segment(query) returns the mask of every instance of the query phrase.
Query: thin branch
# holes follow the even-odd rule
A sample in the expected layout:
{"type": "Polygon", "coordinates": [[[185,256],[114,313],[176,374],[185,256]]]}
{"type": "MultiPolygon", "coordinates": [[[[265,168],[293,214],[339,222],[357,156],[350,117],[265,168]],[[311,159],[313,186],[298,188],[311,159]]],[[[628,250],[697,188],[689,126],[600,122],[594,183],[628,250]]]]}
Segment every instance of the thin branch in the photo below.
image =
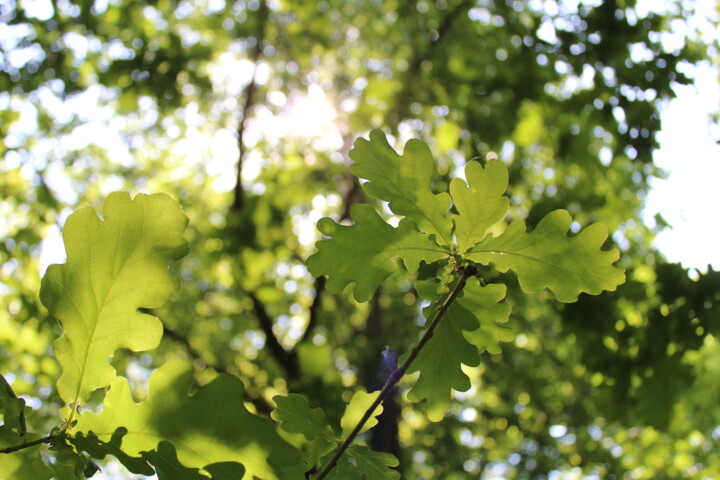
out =
{"type": "Polygon", "coordinates": [[[352,208],[355,204],[360,203],[364,199],[362,190],[361,186],[357,177],[353,176],[350,179],[351,185],[345,196],[344,208],[340,218],[340,221],[350,218],[350,213],[352,208]]]}
{"type": "MultiPolygon", "coordinates": [[[[417,84],[423,62],[431,59],[434,50],[451,30],[454,23],[464,11],[468,10],[473,4],[473,0],[463,0],[445,16],[437,29],[432,31],[431,38],[426,43],[417,41],[410,43],[416,46],[423,45],[428,45],[422,52],[417,48],[414,49],[408,68],[405,74],[405,80],[403,89],[397,96],[394,118],[394,122],[398,124],[407,116],[409,108],[411,102],[410,89],[417,84]]],[[[417,30],[415,24],[411,24],[410,31],[410,35],[417,36],[417,30]]]]}
{"type": "MultiPolygon", "coordinates": [[[[164,336],[177,342],[183,345],[188,354],[194,360],[201,362],[210,368],[221,374],[236,376],[221,365],[213,363],[207,361],[200,352],[191,345],[188,338],[184,335],[164,325],[164,336]]],[[[256,407],[257,411],[269,415],[273,408],[264,398],[252,394],[246,390],[245,393],[245,399],[251,403],[256,407]]]]}
{"type": "Polygon", "coordinates": [[[312,303],[309,308],[309,318],[307,326],[301,338],[299,339],[298,344],[304,343],[310,336],[310,335],[318,321],[321,301],[321,297],[325,287],[326,281],[327,280],[325,276],[315,278],[315,296],[312,303]]]}
{"type": "MultiPolygon", "coordinates": [[[[314,328],[317,324],[319,318],[322,295],[325,290],[327,278],[323,276],[315,279],[315,296],[309,310],[309,319],[308,324],[301,338],[297,343],[295,348],[309,339],[314,328]]],[[[341,221],[350,218],[350,210],[353,205],[363,200],[363,193],[358,178],[346,171],[346,177],[350,184],[343,196],[343,203],[344,207],[339,220],[341,221]]],[[[347,159],[353,144],[353,136],[348,133],[343,135],[342,156],[347,159]]]]}
{"type": "Polygon", "coordinates": [[[242,168],[246,153],[244,142],[244,136],[251,111],[255,104],[256,100],[256,93],[258,84],[256,78],[263,49],[268,12],[267,4],[265,0],[260,0],[260,5],[258,10],[259,22],[258,33],[252,54],[252,59],[254,66],[253,76],[245,91],[245,100],[241,112],[236,133],[237,134],[238,158],[237,162],[236,183],[234,190],[234,198],[231,210],[238,211],[242,210],[244,203],[244,191],[242,185],[242,168]]]}
{"type": "Polygon", "coordinates": [[[247,294],[253,302],[253,309],[261,328],[265,334],[267,344],[271,352],[286,372],[288,380],[293,380],[299,378],[300,373],[298,357],[295,351],[288,352],[279,342],[272,328],[274,323],[266,310],[264,305],[257,297],[254,292],[247,292],[247,294]]]}
{"type": "Polygon", "coordinates": [[[436,43],[443,39],[451,27],[454,22],[464,10],[469,9],[475,3],[471,0],[464,0],[452,10],[449,14],[445,16],[442,23],[436,31],[436,36],[432,40],[433,43],[436,43]]]}
{"type": "MultiPolygon", "coordinates": [[[[237,130],[238,159],[236,183],[234,190],[234,198],[232,206],[232,211],[239,212],[244,206],[244,191],[242,185],[242,166],[247,153],[245,147],[244,138],[250,113],[256,102],[256,96],[258,87],[257,74],[263,51],[263,46],[265,39],[269,10],[266,0],[260,0],[258,10],[259,24],[252,56],[254,67],[252,79],[246,88],[245,99],[241,112],[237,130]]],[[[284,369],[289,380],[299,378],[299,364],[296,353],[286,351],[279,342],[272,329],[273,322],[269,315],[263,303],[257,298],[253,292],[247,292],[253,303],[253,308],[261,328],[266,336],[266,341],[272,353],[284,369]]]]}
{"type": "Polygon", "coordinates": [[[398,383],[422,349],[432,337],[439,323],[453,302],[465,287],[467,280],[477,272],[474,266],[467,266],[462,269],[461,275],[457,284],[436,312],[434,318],[420,340],[410,353],[403,363],[388,379],[376,399],[366,411],[363,416],[354,428],[338,448],[333,456],[320,473],[315,480],[322,480],[334,467],[339,459],[351,444],[369,418],[370,418],[375,410],[389,394],[394,386],[398,383]]]}
{"type": "Polygon", "coordinates": [[[50,435],[28,442],[13,446],[0,448],[0,453],[4,453],[8,454],[11,453],[28,448],[45,443],[50,443],[54,440],[61,437],[63,435],[56,435],[50,434],[50,435]]]}

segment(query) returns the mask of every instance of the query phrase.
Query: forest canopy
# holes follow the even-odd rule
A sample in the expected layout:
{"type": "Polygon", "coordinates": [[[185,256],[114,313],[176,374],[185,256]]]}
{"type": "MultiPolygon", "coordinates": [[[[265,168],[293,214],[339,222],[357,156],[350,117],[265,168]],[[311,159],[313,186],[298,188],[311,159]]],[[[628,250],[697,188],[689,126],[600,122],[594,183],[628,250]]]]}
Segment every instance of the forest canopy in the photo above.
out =
{"type": "Polygon", "coordinates": [[[31,479],[118,478],[316,478],[381,389],[408,357],[416,360],[391,390],[327,478],[545,478],[720,478],[720,343],[720,276],[716,271],[692,272],[666,260],[652,243],[664,220],[645,225],[640,216],[651,180],[664,174],[653,162],[661,110],[679,84],[691,84],[694,65],[718,60],[718,47],[698,25],[720,27],[716,16],[694,24],[694,1],[388,0],[8,1],[0,9],[0,479],[31,479]],[[200,454],[178,440],[146,445],[131,432],[146,428],[159,438],[178,438],[194,428],[208,449],[200,454]],[[115,282],[131,292],[104,311],[90,298],[115,282]],[[70,368],[79,350],[103,366],[91,371],[70,368]],[[76,335],[89,310],[106,332],[76,335]],[[437,318],[436,335],[415,358],[412,351],[437,318]],[[71,290],[85,301],[73,317],[63,295],[71,290]],[[113,411],[125,412],[137,423],[114,424],[113,411]],[[210,412],[202,421],[181,412],[210,412]]]}

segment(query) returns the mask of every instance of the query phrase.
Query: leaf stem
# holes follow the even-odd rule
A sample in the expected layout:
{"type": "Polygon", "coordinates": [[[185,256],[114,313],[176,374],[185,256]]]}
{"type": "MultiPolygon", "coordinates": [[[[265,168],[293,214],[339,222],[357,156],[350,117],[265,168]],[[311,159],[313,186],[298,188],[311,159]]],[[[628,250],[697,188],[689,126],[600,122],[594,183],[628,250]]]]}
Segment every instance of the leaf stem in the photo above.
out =
{"type": "Polygon", "coordinates": [[[436,312],[434,318],[422,337],[401,365],[388,378],[376,399],[366,411],[355,427],[339,446],[333,456],[314,480],[322,480],[334,467],[342,455],[347,449],[376,409],[389,394],[392,389],[404,375],[417,356],[433,335],[435,330],[452,303],[464,288],[468,279],[478,271],[473,265],[468,265],[461,268],[460,277],[458,282],[436,312]]]}

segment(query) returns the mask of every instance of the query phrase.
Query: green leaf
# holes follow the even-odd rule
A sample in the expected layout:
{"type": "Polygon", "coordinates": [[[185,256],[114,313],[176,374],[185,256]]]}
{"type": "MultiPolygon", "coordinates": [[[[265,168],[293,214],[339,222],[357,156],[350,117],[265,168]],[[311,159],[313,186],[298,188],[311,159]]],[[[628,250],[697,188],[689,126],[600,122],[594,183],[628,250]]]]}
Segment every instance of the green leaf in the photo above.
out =
{"type": "Polygon", "coordinates": [[[514,338],[514,332],[504,324],[508,321],[511,308],[507,303],[499,303],[506,295],[506,286],[502,284],[492,284],[483,286],[477,281],[468,281],[461,295],[451,307],[451,315],[471,315],[479,322],[479,328],[471,331],[464,331],[463,335],[471,344],[475,345],[480,353],[486,350],[494,355],[501,352],[500,342],[511,342],[514,338]]]}
{"type": "Polygon", "coordinates": [[[435,235],[437,244],[450,245],[452,224],[448,216],[450,205],[450,198],[447,193],[433,194],[430,188],[431,181],[434,170],[434,160],[427,144],[414,138],[407,142],[402,156],[398,155],[388,142],[384,132],[374,129],[369,136],[369,140],[358,138],[349,154],[354,163],[350,168],[353,174],[369,181],[363,185],[364,191],[371,197],[389,202],[389,206],[394,213],[405,216],[417,224],[421,232],[435,235]]]}
{"type": "Polygon", "coordinates": [[[484,238],[488,229],[493,225],[504,218],[509,208],[509,199],[503,195],[508,185],[508,171],[504,164],[498,160],[490,160],[484,169],[479,162],[472,161],[465,165],[465,174],[468,183],[459,178],[453,179],[450,184],[450,193],[458,214],[452,216],[455,226],[455,234],[460,254],[464,254],[478,242],[484,238]]]}
{"type": "Polygon", "coordinates": [[[80,415],[75,430],[79,432],[93,432],[101,441],[108,442],[119,428],[126,428],[128,433],[123,437],[122,448],[127,455],[138,457],[143,452],[157,451],[160,441],[170,442],[177,450],[177,460],[185,467],[192,469],[225,462],[235,462],[244,465],[246,472],[243,478],[250,479],[253,475],[267,480],[304,478],[300,452],[279,437],[271,421],[251,414],[243,406],[244,390],[242,381],[229,375],[220,375],[191,398],[186,393],[191,380],[191,371],[180,361],[172,359],[151,374],[148,397],[141,403],[134,403],[127,381],[119,377],[114,380],[104,402],[103,410],[98,414],[88,412],[80,415]]]}
{"type": "MultiPolygon", "coordinates": [[[[347,450],[338,460],[336,464],[328,473],[324,478],[330,480],[363,480],[362,472],[357,469],[355,461],[350,459],[347,450]]],[[[326,465],[334,454],[334,451],[322,458],[321,465],[326,465]]],[[[309,477],[314,480],[318,477],[318,472],[309,477]]]]}
{"type": "MultiPolygon", "coordinates": [[[[173,445],[165,441],[161,441],[158,445],[156,450],[151,452],[145,452],[142,457],[155,467],[158,480],[208,480],[207,476],[201,474],[198,468],[189,468],[181,464],[177,458],[177,454],[173,445]]],[[[236,478],[242,478],[241,476],[236,478]]]]}
{"type": "MultiPolygon", "coordinates": [[[[177,453],[173,445],[165,440],[159,443],[156,451],[143,453],[143,458],[155,467],[158,480],[208,480],[207,476],[200,473],[198,469],[186,467],[179,462],[177,457],[177,453]]],[[[244,467],[238,463],[228,462],[207,465],[205,469],[211,476],[211,480],[237,480],[243,478],[245,471],[244,467]]]]}
{"type": "MultiPolygon", "coordinates": [[[[342,436],[347,437],[374,401],[378,398],[380,391],[368,393],[362,390],[358,390],[354,394],[345,411],[341,420],[342,436]]],[[[376,417],[382,414],[383,408],[380,404],[373,412],[371,417],[365,423],[359,433],[365,432],[377,424],[376,417]]]]}
{"type": "Polygon", "coordinates": [[[12,431],[21,438],[27,433],[24,414],[25,402],[23,399],[17,398],[12,388],[3,376],[0,374],[0,410],[3,414],[3,420],[4,424],[0,429],[8,429],[12,431]]]}
{"type": "MultiPolygon", "coordinates": [[[[223,462],[220,463],[208,465],[204,468],[211,476],[211,480],[235,480],[243,478],[245,470],[243,466],[237,463],[231,462],[223,462]]],[[[172,478],[168,478],[168,480],[172,480],[172,478]]]]}
{"type": "Polygon", "coordinates": [[[540,292],[545,288],[549,288],[560,302],[574,302],[580,293],[598,294],[604,290],[613,291],[625,278],[623,270],[612,265],[619,257],[619,253],[616,249],[605,251],[600,249],[607,237],[607,230],[603,224],[593,224],[581,231],[578,235],[571,237],[566,236],[572,220],[568,212],[564,210],[556,210],[545,216],[538,224],[534,231],[527,233],[524,222],[515,222],[509,225],[505,232],[497,237],[490,236],[474,247],[466,256],[470,260],[484,264],[494,263],[498,270],[505,272],[510,268],[517,274],[521,288],[528,293],[540,292]]]}
{"type": "Polygon", "coordinates": [[[107,359],[121,348],[140,351],[156,348],[162,335],[162,324],[156,317],[138,311],[161,307],[177,289],[178,283],[168,271],[169,263],[185,254],[188,246],[181,236],[187,221],[178,204],[167,195],[137,195],[133,201],[126,192],[117,192],[108,196],[103,209],[104,220],[100,220],[92,208],[83,208],[69,216],[62,232],[68,260],[65,265],[51,265],[43,278],[40,295],[42,302],[63,326],[64,335],[54,343],[54,352],[64,371],[57,383],[58,392],[65,403],[82,403],[90,392],[97,388],[107,386],[117,376],[107,359]]]}
{"type": "Polygon", "coordinates": [[[354,282],[353,293],[357,301],[362,302],[369,300],[374,292],[397,267],[395,258],[402,258],[408,270],[413,272],[417,270],[421,261],[431,262],[446,257],[448,253],[424,235],[415,230],[411,222],[403,218],[396,229],[387,224],[370,205],[359,204],[352,207],[351,216],[355,224],[351,226],[340,225],[328,218],[323,218],[318,223],[318,229],[332,239],[319,241],[316,246],[318,251],[308,258],[307,267],[314,276],[328,275],[327,289],[332,293],[340,293],[349,284],[354,282]]]}
{"type": "Polygon", "coordinates": [[[65,436],[60,436],[52,440],[50,444],[50,449],[54,455],[54,460],[52,467],[55,471],[55,476],[63,478],[75,478],[79,479],[88,478],[94,475],[99,469],[96,463],[91,460],[83,453],[73,447],[65,436]]]}
{"type": "Polygon", "coordinates": [[[93,433],[78,432],[72,437],[70,437],[66,440],[73,445],[77,451],[82,451],[96,459],[103,460],[107,455],[111,455],[131,472],[148,476],[153,475],[155,472],[144,458],[134,457],[126,454],[122,449],[122,437],[127,434],[127,429],[122,427],[113,432],[108,442],[103,442],[93,433]]]}
{"type": "MultiPolygon", "coordinates": [[[[30,440],[34,440],[37,436],[28,436],[24,417],[25,401],[17,397],[8,382],[0,374],[0,412],[3,418],[0,428],[0,448],[17,446],[30,440]]],[[[22,479],[26,478],[42,480],[48,479],[52,476],[52,472],[43,462],[38,448],[34,447],[10,453],[0,453],[0,480],[22,479]]]]}
{"type": "MultiPolygon", "coordinates": [[[[463,330],[471,331],[478,328],[477,319],[471,315],[457,314],[457,304],[452,304],[445,316],[441,320],[431,338],[425,345],[409,368],[407,373],[421,372],[419,378],[408,394],[409,399],[416,402],[426,399],[428,404],[428,417],[433,421],[440,421],[448,408],[451,390],[466,391],[471,387],[469,377],[461,370],[461,365],[475,366],[479,365],[480,358],[476,347],[469,343],[463,335],[463,330]]],[[[429,300],[434,299],[437,283],[433,282],[416,282],[416,289],[421,297],[429,300]]]]}
{"type": "Polygon", "coordinates": [[[161,441],[155,451],[143,452],[140,458],[128,456],[121,448],[123,437],[128,433],[127,429],[121,427],[114,432],[109,442],[103,442],[92,432],[87,434],[80,432],[68,440],[78,451],[82,451],[97,459],[102,459],[109,455],[113,456],[132,473],[150,476],[156,474],[159,480],[209,480],[236,480],[243,477],[245,469],[241,464],[230,462],[224,462],[207,465],[203,468],[211,477],[202,474],[199,469],[186,467],[179,462],[175,448],[172,444],[166,441],[161,441]]]}
{"type": "MultiPolygon", "coordinates": [[[[335,480],[396,480],[400,478],[400,473],[396,470],[389,468],[399,466],[397,458],[391,454],[383,452],[376,452],[365,446],[359,445],[351,445],[346,451],[338,460],[335,467],[331,470],[325,478],[335,480]]],[[[322,465],[326,465],[333,453],[329,453],[323,460],[322,465]]]]}
{"type": "Polygon", "coordinates": [[[400,478],[400,473],[389,467],[395,467],[399,465],[397,458],[391,454],[383,452],[376,452],[367,447],[358,445],[354,445],[348,448],[347,454],[350,458],[354,459],[360,472],[365,475],[365,480],[395,480],[400,478]]]}
{"type": "Polygon", "coordinates": [[[271,413],[271,417],[275,420],[279,422],[282,429],[289,433],[299,433],[304,435],[307,440],[323,439],[333,443],[338,438],[336,433],[332,429],[327,422],[324,411],[320,408],[310,408],[308,401],[303,395],[295,394],[290,394],[286,396],[275,396],[273,399],[277,406],[271,413]]]}
{"type": "MultiPolygon", "coordinates": [[[[52,470],[44,464],[41,457],[39,447],[25,449],[10,453],[0,453],[0,480],[16,480],[21,479],[44,480],[49,480],[53,474],[52,470]]],[[[0,448],[16,446],[25,441],[25,438],[17,435],[8,428],[0,428],[0,448]]]]}
{"type": "Polygon", "coordinates": [[[79,474],[78,470],[79,464],[74,464],[70,465],[62,463],[56,461],[48,466],[53,470],[52,480],[80,480],[86,478],[81,472],[79,474]]]}

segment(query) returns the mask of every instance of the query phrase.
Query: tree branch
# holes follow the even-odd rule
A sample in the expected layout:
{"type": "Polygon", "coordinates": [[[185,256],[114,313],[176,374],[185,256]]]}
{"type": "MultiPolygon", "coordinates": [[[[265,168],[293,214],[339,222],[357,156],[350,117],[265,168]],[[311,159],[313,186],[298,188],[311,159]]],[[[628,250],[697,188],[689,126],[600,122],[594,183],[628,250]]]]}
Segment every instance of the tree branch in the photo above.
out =
{"type": "Polygon", "coordinates": [[[309,308],[309,318],[307,326],[301,338],[299,339],[298,344],[305,342],[309,337],[316,324],[317,324],[320,310],[321,296],[327,280],[325,276],[316,277],[314,286],[315,288],[315,296],[312,303],[309,308]]]}
{"type": "Polygon", "coordinates": [[[242,210],[244,203],[244,191],[242,185],[242,168],[246,153],[244,142],[244,136],[247,126],[248,119],[256,101],[257,82],[256,76],[263,50],[263,46],[268,13],[267,5],[265,0],[260,0],[260,5],[258,10],[259,22],[258,33],[252,54],[252,58],[254,66],[253,75],[250,82],[246,87],[245,98],[236,132],[237,136],[238,156],[237,164],[236,183],[234,190],[234,198],[231,210],[238,211],[242,210]]]}
{"type": "MultiPolygon", "coordinates": [[[[323,276],[315,279],[315,296],[309,310],[309,317],[308,324],[301,338],[296,345],[296,347],[309,339],[312,332],[318,321],[320,310],[320,304],[323,291],[324,293],[327,278],[323,276]]],[[[350,184],[343,196],[343,210],[339,220],[350,219],[350,210],[353,205],[363,200],[363,193],[358,178],[346,171],[346,177],[350,184]]],[[[353,137],[348,133],[343,136],[343,145],[342,149],[343,157],[347,158],[350,150],[353,144],[353,137]]]]}
{"type": "Polygon", "coordinates": [[[55,435],[51,434],[49,435],[29,442],[25,442],[21,444],[7,447],[0,448],[0,453],[4,453],[8,454],[11,453],[28,448],[45,443],[50,443],[54,440],[61,437],[61,435],[55,435]]]}
{"type": "Polygon", "coordinates": [[[359,433],[364,425],[371,416],[375,410],[389,394],[394,386],[398,383],[422,349],[432,337],[436,328],[450,306],[464,288],[468,279],[477,272],[475,266],[465,266],[462,270],[459,280],[451,292],[436,312],[434,318],[420,340],[399,368],[389,376],[379,395],[376,399],[366,411],[355,427],[338,448],[333,456],[320,473],[315,480],[322,480],[334,467],[339,459],[359,433]]]}
{"type": "Polygon", "coordinates": [[[436,43],[443,39],[444,37],[450,29],[453,23],[463,11],[471,7],[475,3],[471,0],[464,0],[452,10],[449,14],[445,16],[442,23],[436,31],[436,36],[432,40],[433,43],[436,43]]]}
{"type": "MultiPolygon", "coordinates": [[[[173,340],[183,345],[189,355],[195,360],[203,363],[208,367],[213,369],[220,374],[233,375],[228,369],[221,365],[208,362],[202,355],[202,354],[191,345],[188,338],[184,335],[170,328],[166,325],[163,325],[164,329],[164,336],[173,340]]],[[[246,390],[246,400],[252,403],[256,408],[258,412],[269,415],[273,408],[264,398],[251,394],[246,390]]]]}
{"type": "MultiPolygon", "coordinates": [[[[473,0],[463,0],[444,17],[437,30],[432,31],[431,38],[424,42],[418,41],[411,43],[416,46],[421,45],[428,45],[422,52],[418,48],[413,49],[413,53],[407,70],[405,74],[406,81],[402,90],[397,96],[395,112],[393,119],[396,126],[407,116],[411,102],[411,97],[409,93],[412,86],[417,86],[417,82],[420,77],[420,72],[423,62],[430,59],[434,50],[451,30],[453,24],[458,17],[466,10],[473,6],[473,0]]],[[[416,27],[413,23],[410,28],[410,36],[417,36],[417,31],[416,27]]]]}
{"type": "MultiPolygon", "coordinates": [[[[238,154],[236,178],[236,184],[234,190],[234,199],[231,207],[232,211],[239,212],[244,208],[244,191],[242,185],[242,166],[247,153],[245,147],[244,138],[249,118],[252,110],[257,101],[256,97],[258,88],[257,73],[263,51],[263,46],[266,34],[266,26],[268,21],[269,11],[266,0],[259,0],[258,16],[259,21],[257,34],[255,38],[256,42],[251,55],[254,66],[253,76],[245,91],[245,100],[243,104],[236,132],[237,136],[238,154]]],[[[281,346],[272,329],[273,322],[263,304],[252,292],[247,292],[253,303],[253,309],[263,331],[266,337],[266,342],[273,354],[285,371],[288,379],[295,379],[299,377],[299,364],[295,352],[288,352],[281,346]]]]}
{"type": "Polygon", "coordinates": [[[254,292],[247,292],[247,294],[253,302],[253,306],[254,312],[266,337],[266,342],[271,352],[285,371],[289,381],[299,378],[300,372],[298,359],[295,351],[289,352],[280,344],[272,329],[273,325],[273,321],[267,312],[264,305],[257,297],[254,292]]]}

